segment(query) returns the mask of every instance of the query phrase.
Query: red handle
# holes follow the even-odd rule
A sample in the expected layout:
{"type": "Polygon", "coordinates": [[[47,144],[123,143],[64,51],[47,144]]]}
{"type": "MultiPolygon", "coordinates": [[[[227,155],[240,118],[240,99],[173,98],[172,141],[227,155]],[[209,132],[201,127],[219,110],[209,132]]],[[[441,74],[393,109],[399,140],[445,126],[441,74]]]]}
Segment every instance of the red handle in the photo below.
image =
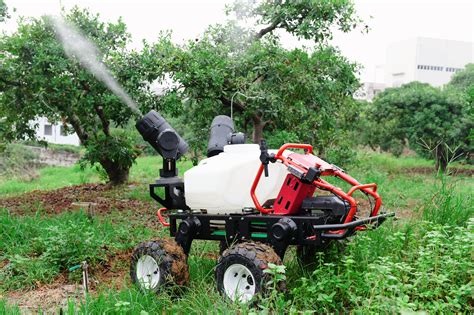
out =
{"type": "Polygon", "coordinates": [[[157,216],[161,224],[166,227],[170,226],[170,223],[166,222],[161,213],[162,211],[166,211],[169,209],[165,208],[161,208],[157,210],[157,216]]]}
{"type": "Polygon", "coordinates": [[[282,145],[278,151],[275,157],[278,158],[282,156],[283,152],[287,149],[291,148],[298,149],[304,149],[308,150],[308,153],[313,153],[313,149],[312,145],[306,144],[288,143],[283,145],[282,145]]]}
{"type": "Polygon", "coordinates": [[[347,194],[347,195],[351,196],[355,191],[360,189],[363,190],[369,188],[373,188],[373,192],[376,192],[377,190],[377,185],[374,183],[370,183],[372,184],[367,184],[357,185],[352,187],[347,194]]]}

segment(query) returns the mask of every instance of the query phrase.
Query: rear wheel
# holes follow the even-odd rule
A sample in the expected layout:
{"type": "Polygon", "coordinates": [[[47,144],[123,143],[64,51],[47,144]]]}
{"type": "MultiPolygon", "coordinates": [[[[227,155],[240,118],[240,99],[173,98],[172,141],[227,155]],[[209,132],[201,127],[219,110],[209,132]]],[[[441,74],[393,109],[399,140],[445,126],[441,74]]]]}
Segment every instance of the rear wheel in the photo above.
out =
{"type": "MultiPolygon", "coordinates": [[[[237,302],[246,303],[252,300],[258,294],[264,294],[267,292],[266,287],[266,283],[272,279],[272,275],[263,272],[268,268],[268,264],[271,263],[278,265],[282,264],[280,257],[274,251],[270,246],[259,243],[246,242],[237,244],[225,250],[220,258],[215,272],[218,291],[232,301],[237,302]]],[[[277,290],[284,290],[285,284],[282,280],[277,285],[277,290]]]]}
{"type": "Polygon", "coordinates": [[[188,284],[189,278],[189,273],[185,255],[183,249],[173,239],[158,239],[160,240],[149,241],[141,243],[135,248],[131,258],[130,275],[133,283],[141,289],[145,291],[151,290],[156,292],[167,285],[176,284],[180,286],[188,284]]]}

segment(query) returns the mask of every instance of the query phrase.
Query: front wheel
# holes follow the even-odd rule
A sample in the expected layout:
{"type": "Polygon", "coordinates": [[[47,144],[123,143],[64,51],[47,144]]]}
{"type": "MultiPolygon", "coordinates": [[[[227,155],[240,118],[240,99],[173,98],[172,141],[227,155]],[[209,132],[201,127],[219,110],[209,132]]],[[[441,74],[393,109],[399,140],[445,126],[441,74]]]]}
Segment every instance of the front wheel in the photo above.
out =
{"type": "MultiPolygon", "coordinates": [[[[268,292],[267,288],[267,284],[273,276],[263,271],[268,268],[268,264],[282,265],[282,261],[270,246],[260,243],[246,242],[237,244],[225,250],[219,260],[215,273],[218,291],[231,301],[245,303],[249,302],[258,294],[264,294],[268,292]]],[[[285,285],[284,281],[280,281],[275,288],[280,291],[284,290],[285,285]]]]}
{"type": "Polygon", "coordinates": [[[158,291],[165,286],[175,284],[181,286],[186,285],[189,280],[189,272],[185,254],[182,248],[173,239],[159,239],[157,240],[144,242],[137,245],[132,255],[130,270],[130,275],[133,283],[139,287],[142,291],[158,291]]]}

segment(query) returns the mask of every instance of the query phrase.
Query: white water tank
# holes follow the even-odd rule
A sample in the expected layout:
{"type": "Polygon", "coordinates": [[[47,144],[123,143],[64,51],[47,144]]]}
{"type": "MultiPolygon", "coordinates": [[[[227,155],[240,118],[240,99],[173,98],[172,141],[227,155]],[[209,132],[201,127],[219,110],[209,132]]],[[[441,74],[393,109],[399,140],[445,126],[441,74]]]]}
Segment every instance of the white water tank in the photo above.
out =
{"type": "MultiPolygon", "coordinates": [[[[186,204],[193,210],[207,210],[207,214],[220,214],[241,213],[243,208],[255,207],[250,195],[251,187],[261,163],[259,159],[260,153],[259,145],[255,144],[226,145],[223,152],[216,156],[202,160],[199,164],[184,173],[185,194],[186,204]]],[[[287,169],[282,163],[269,163],[269,177],[262,176],[256,191],[256,195],[261,204],[270,199],[276,198],[287,174],[287,169]]],[[[273,149],[270,153],[277,153],[273,149]]]]}

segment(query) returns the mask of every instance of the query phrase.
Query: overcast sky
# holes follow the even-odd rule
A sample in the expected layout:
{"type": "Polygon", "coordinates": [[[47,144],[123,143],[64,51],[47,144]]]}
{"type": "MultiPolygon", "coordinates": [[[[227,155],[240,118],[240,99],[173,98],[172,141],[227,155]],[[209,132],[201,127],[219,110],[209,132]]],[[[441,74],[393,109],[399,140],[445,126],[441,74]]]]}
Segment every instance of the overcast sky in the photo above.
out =
{"type": "MultiPolygon", "coordinates": [[[[385,62],[387,46],[392,42],[420,36],[474,42],[474,0],[355,0],[358,13],[372,29],[368,34],[353,32],[346,34],[337,34],[331,44],[339,47],[344,55],[351,60],[359,62],[364,68],[361,75],[363,81],[379,80],[381,67],[385,62]]],[[[159,31],[168,29],[173,30],[175,42],[197,37],[209,24],[221,22],[225,19],[224,6],[228,1],[209,0],[205,1],[193,0],[28,0],[5,0],[10,9],[17,8],[12,20],[0,26],[2,30],[11,31],[15,29],[15,19],[19,16],[40,16],[46,14],[58,14],[61,5],[67,8],[77,5],[98,13],[106,20],[112,21],[122,17],[132,35],[135,47],[139,47],[142,38],[153,42],[159,31]]],[[[286,46],[298,45],[297,41],[284,37],[286,46]]]]}

